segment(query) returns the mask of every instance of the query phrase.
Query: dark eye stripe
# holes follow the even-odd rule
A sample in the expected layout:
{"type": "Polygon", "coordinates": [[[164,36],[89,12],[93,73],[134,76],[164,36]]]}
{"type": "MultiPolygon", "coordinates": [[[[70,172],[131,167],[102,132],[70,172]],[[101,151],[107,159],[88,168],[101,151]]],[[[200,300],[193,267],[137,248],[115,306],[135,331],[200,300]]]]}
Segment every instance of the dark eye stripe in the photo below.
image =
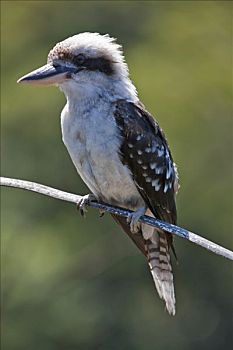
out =
{"type": "Polygon", "coordinates": [[[108,75],[109,75],[113,74],[114,70],[113,69],[113,63],[109,60],[104,57],[98,57],[96,58],[87,58],[83,64],[84,67],[89,70],[94,71],[99,71],[108,75]]]}
{"type": "Polygon", "coordinates": [[[88,70],[93,71],[99,71],[106,74],[106,75],[110,75],[114,73],[113,64],[113,62],[109,59],[103,56],[101,56],[94,58],[86,58],[82,53],[75,56],[73,55],[68,51],[67,50],[59,51],[58,47],[56,51],[51,51],[48,57],[48,62],[50,61],[54,61],[55,59],[64,60],[68,61],[76,65],[78,68],[82,67],[88,70]]]}

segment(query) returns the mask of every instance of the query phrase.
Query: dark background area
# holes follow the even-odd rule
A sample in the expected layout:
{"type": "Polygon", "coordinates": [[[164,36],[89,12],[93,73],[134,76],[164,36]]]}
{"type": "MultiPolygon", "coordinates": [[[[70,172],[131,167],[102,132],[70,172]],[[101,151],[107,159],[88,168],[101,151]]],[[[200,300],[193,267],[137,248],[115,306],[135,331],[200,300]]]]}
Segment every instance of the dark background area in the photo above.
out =
{"type": "MultiPolygon", "coordinates": [[[[123,45],[131,76],[139,91],[140,98],[165,131],[175,160],[179,167],[181,187],[178,197],[179,225],[189,229],[228,248],[232,249],[232,67],[232,3],[225,1],[75,1],[1,1],[1,105],[2,125],[1,129],[2,175],[34,181],[79,194],[86,194],[88,190],[80,179],[61,140],[59,116],[66,100],[57,88],[36,88],[15,84],[19,77],[45,63],[48,51],[59,41],[82,31],[95,31],[112,35],[123,45]]],[[[13,189],[2,189],[2,243],[1,247],[2,273],[2,350],[105,349],[149,350],[228,349],[232,346],[232,262],[176,237],[175,242],[179,263],[174,265],[178,315],[171,317],[165,312],[163,303],[158,297],[144,257],[107,214],[100,220],[97,211],[90,209],[86,220],[82,219],[73,205],[24,191],[13,189]]]]}

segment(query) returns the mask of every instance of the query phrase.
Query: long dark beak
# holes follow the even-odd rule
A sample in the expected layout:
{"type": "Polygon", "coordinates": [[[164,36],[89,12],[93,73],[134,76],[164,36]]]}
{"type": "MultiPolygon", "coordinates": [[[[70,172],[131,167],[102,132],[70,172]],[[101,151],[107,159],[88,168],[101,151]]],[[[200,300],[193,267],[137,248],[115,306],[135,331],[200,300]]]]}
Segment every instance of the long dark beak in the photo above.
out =
{"type": "Polygon", "coordinates": [[[77,68],[58,65],[59,66],[54,66],[51,64],[47,64],[33,71],[26,75],[25,75],[18,80],[17,83],[25,83],[35,85],[56,85],[63,82],[68,79],[70,78],[71,73],[77,72],[77,68]]]}

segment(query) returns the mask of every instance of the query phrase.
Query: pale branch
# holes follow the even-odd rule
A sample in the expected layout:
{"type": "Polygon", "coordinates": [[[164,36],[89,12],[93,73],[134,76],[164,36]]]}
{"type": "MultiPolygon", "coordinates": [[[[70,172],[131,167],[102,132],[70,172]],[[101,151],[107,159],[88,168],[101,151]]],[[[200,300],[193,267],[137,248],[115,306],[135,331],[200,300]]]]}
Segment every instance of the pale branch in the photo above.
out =
{"type": "MultiPolygon", "coordinates": [[[[148,216],[143,216],[140,220],[141,222],[164,230],[169,233],[173,234],[186,239],[211,251],[228,259],[233,260],[233,252],[194,233],[183,228],[170,224],[148,216]]],[[[70,202],[75,203],[79,202],[82,196],[66,192],[59,190],[33,182],[15,179],[3,177],[0,178],[0,186],[14,187],[35,192],[61,200],[70,202]]],[[[89,207],[95,208],[120,216],[127,217],[132,211],[121,208],[112,206],[104,203],[94,202],[90,202],[89,207]]]]}

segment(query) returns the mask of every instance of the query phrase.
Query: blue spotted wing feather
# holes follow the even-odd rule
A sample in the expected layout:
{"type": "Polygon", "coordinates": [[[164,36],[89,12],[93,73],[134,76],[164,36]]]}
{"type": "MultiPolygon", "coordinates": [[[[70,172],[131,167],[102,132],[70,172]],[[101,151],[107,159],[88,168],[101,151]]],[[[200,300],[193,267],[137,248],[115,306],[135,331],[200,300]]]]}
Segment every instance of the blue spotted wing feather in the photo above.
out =
{"type": "MultiPolygon", "coordinates": [[[[122,135],[121,156],[122,162],[130,169],[133,180],[146,205],[149,209],[149,213],[162,220],[175,224],[177,219],[175,197],[177,186],[177,178],[176,169],[165,137],[162,130],[154,119],[144,108],[141,104],[135,105],[136,104],[123,100],[117,101],[115,112],[115,119],[122,135]]],[[[168,312],[173,315],[175,314],[175,298],[172,268],[170,258],[170,247],[173,248],[172,241],[172,236],[163,231],[150,228],[146,225],[142,225],[141,230],[141,236],[137,236],[137,243],[133,234],[131,233],[125,222],[123,226],[121,221],[120,223],[125,231],[134,241],[141,250],[147,257],[151,272],[159,295],[165,302],[168,312]],[[141,249],[144,245],[145,249],[141,249]]]]}
{"type": "Polygon", "coordinates": [[[122,162],[127,165],[131,171],[135,183],[141,195],[152,212],[159,219],[175,224],[177,219],[174,187],[176,180],[176,172],[172,157],[166,140],[162,130],[152,116],[139,105],[124,101],[118,101],[115,114],[116,121],[121,130],[123,139],[121,150],[122,162]]]}

